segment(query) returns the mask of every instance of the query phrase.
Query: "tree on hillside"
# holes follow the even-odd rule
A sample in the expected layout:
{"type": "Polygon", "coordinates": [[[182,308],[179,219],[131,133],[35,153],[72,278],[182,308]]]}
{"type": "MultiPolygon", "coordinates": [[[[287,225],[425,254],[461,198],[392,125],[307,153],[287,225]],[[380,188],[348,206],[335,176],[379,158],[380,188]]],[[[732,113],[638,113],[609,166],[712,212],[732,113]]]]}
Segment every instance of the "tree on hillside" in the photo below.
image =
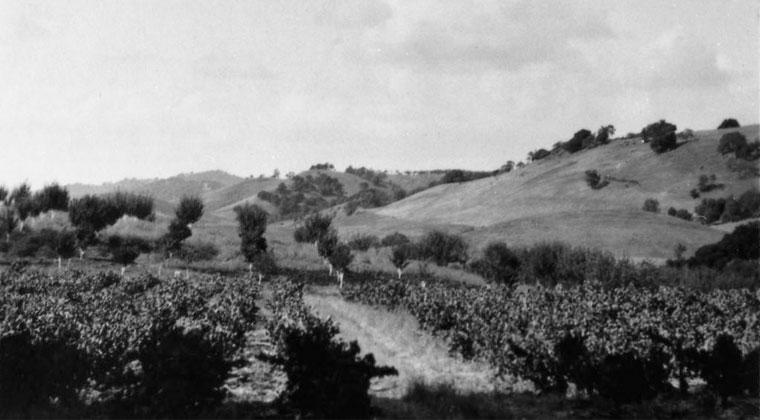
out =
{"type": "Polygon", "coordinates": [[[726,118],[728,119],[724,119],[718,127],[718,129],[737,128],[741,127],[739,123],[736,119],[732,118],[726,118]]]}
{"type": "Polygon", "coordinates": [[[314,213],[307,217],[302,225],[297,228],[294,233],[294,239],[300,243],[313,243],[316,247],[320,239],[329,232],[331,228],[332,218],[327,215],[321,215],[318,213],[314,213]]]}
{"type": "Polygon", "coordinates": [[[14,211],[10,208],[6,207],[0,211],[0,234],[4,235],[7,244],[10,240],[10,236],[12,232],[16,229],[19,223],[14,211]]]}
{"type": "Polygon", "coordinates": [[[349,266],[353,259],[350,248],[345,243],[338,243],[332,251],[329,257],[329,264],[335,269],[339,284],[339,289],[343,287],[344,276],[347,271],[349,266]]]}
{"type": "Polygon", "coordinates": [[[515,163],[514,162],[510,160],[511,161],[507,161],[506,164],[502,165],[500,169],[498,170],[501,172],[507,173],[512,171],[514,169],[515,165],[515,163]]]}
{"type": "Polygon", "coordinates": [[[402,244],[398,245],[394,245],[391,249],[391,254],[389,257],[390,261],[397,270],[398,278],[401,279],[403,270],[407,267],[409,263],[412,256],[412,251],[411,247],[407,244],[402,244]]]}
{"type": "Polygon", "coordinates": [[[10,193],[9,200],[12,207],[14,208],[19,219],[19,230],[23,230],[25,219],[34,211],[34,205],[30,185],[24,182],[16,188],[10,193]]]}
{"type": "Polygon", "coordinates": [[[243,205],[234,207],[238,224],[238,234],[241,240],[241,252],[246,260],[249,264],[249,270],[252,274],[254,266],[258,274],[259,284],[264,275],[273,274],[276,270],[276,265],[272,256],[267,253],[267,241],[263,236],[266,230],[268,215],[263,209],[256,205],[248,203],[243,205]]]}
{"type": "Polygon", "coordinates": [[[9,203],[5,202],[8,197],[9,192],[5,186],[0,185],[0,202],[2,202],[7,205],[9,203]]]}
{"type": "Polygon", "coordinates": [[[659,213],[659,201],[653,198],[647,198],[644,203],[642,209],[643,210],[648,212],[659,213]]]}
{"type": "Polygon", "coordinates": [[[577,131],[571,139],[563,144],[563,148],[570,153],[574,153],[584,148],[584,144],[589,144],[589,142],[593,143],[594,137],[590,130],[582,129],[577,131]]]}
{"type": "Polygon", "coordinates": [[[80,198],[71,200],[68,207],[68,216],[71,223],[76,229],[76,235],[82,250],[95,241],[98,231],[104,228],[107,224],[105,213],[105,204],[103,200],[96,196],[92,195],[86,195],[80,198]]]}
{"type": "Polygon", "coordinates": [[[675,148],[677,143],[676,130],[677,132],[677,126],[662,119],[658,122],[650,124],[644,128],[642,130],[641,134],[644,141],[649,143],[652,150],[659,154],[671,150],[675,148]]]}
{"type": "Polygon", "coordinates": [[[317,250],[320,257],[322,258],[325,265],[328,265],[330,274],[331,276],[333,271],[333,266],[330,259],[338,244],[338,238],[337,233],[334,229],[330,228],[327,232],[320,237],[317,242],[317,250]]]}
{"type": "Polygon", "coordinates": [[[749,144],[746,138],[742,133],[736,132],[731,132],[722,136],[717,150],[723,155],[730,153],[734,153],[737,159],[752,160],[757,156],[756,151],[758,146],[754,144],[749,144]]]}
{"type": "Polygon", "coordinates": [[[425,235],[420,241],[418,246],[420,257],[431,260],[439,266],[445,266],[450,263],[455,262],[464,264],[468,258],[468,246],[462,237],[444,232],[440,231],[432,231],[425,235]]]}
{"type": "Polygon", "coordinates": [[[597,133],[596,138],[596,144],[608,144],[611,138],[615,133],[615,127],[612,125],[609,125],[600,127],[597,133]]]}
{"type": "Polygon", "coordinates": [[[168,233],[164,236],[164,242],[167,249],[171,251],[178,250],[184,240],[192,236],[192,224],[197,222],[203,216],[203,202],[201,198],[196,196],[183,196],[180,200],[179,204],[175,210],[175,217],[170,224],[168,233]]]}
{"type": "Polygon", "coordinates": [[[53,210],[67,211],[69,201],[69,195],[67,189],[55,183],[43,187],[43,189],[33,195],[32,200],[33,204],[32,209],[32,214],[33,216],[53,210]]]}
{"type": "Polygon", "coordinates": [[[155,217],[154,210],[154,204],[153,199],[150,195],[144,194],[140,194],[118,191],[117,192],[105,195],[103,198],[107,204],[107,207],[111,209],[114,213],[115,219],[109,225],[113,223],[124,215],[132,216],[142,220],[146,220],[153,221],[155,217]]]}

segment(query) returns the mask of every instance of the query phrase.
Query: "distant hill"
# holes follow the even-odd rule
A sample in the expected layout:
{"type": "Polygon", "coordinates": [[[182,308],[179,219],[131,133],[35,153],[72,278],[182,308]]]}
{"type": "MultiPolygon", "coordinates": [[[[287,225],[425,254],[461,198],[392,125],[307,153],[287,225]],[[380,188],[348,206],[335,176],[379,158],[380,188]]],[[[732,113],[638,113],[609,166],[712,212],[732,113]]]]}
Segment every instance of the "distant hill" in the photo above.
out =
{"type": "Polygon", "coordinates": [[[719,240],[725,232],[694,222],[689,222],[664,214],[670,206],[692,211],[702,198],[739,194],[758,185],[758,177],[746,177],[728,168],[729,156],[722,156],[716,151],[720,136],[731,131],[740,131],[752,142],[758,137],[758,125],[735,129],[700,131],[695,138],[680,145],[677,149],[658,155],[638,139],[615,140],[609,144],[571,154],[546,158],[510,172],[466,183],[440,185],[379,209],[367,210],[337,221],[343,232],[387,233],[397,230],[420,233],[439,225],[463,234],[477,250],[490,241],[502,240],[511,245],[529,245],[539,241],[560,240],[571,244],[606,249],[618,255],[639,258],[669,258],[676,243],[683,243],[691,253],[701,245],[719,240]],[[715,175],[717,182],[725,187],[704,194],[697,200],[688,194],[697,184],[699,175],[715,175]],[[597,170],[601,175],[610,177],[610,184],[599,191],[591,189],[585,182],[585,170],[597,170]],[[658,199],[661,211],[658,215],[641,210],[646,198],[658,199]]]}

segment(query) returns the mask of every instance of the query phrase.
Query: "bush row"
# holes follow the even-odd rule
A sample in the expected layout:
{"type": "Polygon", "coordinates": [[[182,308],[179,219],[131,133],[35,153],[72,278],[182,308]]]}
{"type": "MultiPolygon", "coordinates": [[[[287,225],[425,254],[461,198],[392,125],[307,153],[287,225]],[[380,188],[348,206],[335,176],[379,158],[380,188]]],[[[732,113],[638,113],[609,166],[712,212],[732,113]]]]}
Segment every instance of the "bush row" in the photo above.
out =
{"type": "Polygon", "coordinates": [[[380,275],[374,277],[368,276],[348,285],[342,292],[346,298],[368,304],[404,308],[412,313],[424,328],[446,338],[452,350],[466,358],[476,358],[488,361],[502,374],[515,375],[532,381],[538,390],[545,392],[563,392],[571,382],[588,394],[598,394],[619,402],[637,401],[670,390],[669,379],[677,380],[682,391],[686,391],[690,379],[700,377],[724,397],[744,393],[757,393],[757,356],[760,343],[760,296],[747,290],[713,291],[707,293],[672,287],[652,289],[629,286],[621,288],[606,288],[593,282],[577,286],[552,288],[534,287],[470,287],[428,279],[424,282],[394,280],[380,275]]]}
{"type": "Polygon", "coordinates": [[[123,278],[113,273],[84,274],[76,271],[54,276],[8,271],[0,276],[0,306],[6,315],[0,325],[0,405],[3,417],[51,416],[71,415],[89,417],[182,417],[198,414],[217,405],[224,395],[222,386],[232,368],[238,364],[247,333],[256,317],[258,290],[246,279],[199,278],[188,281],[176,280],[164,282],[150,276],[123,278]]]}

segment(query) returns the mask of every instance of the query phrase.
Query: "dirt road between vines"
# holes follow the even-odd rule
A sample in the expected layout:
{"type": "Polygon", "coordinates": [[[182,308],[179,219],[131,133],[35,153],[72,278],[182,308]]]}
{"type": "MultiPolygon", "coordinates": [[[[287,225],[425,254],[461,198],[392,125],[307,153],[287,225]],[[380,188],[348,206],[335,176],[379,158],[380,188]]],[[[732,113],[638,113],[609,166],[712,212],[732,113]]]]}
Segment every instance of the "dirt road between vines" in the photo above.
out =
{"type": "MultiPolygon", "coordinates": [[[[392,365],[399,371],[399,375],[374,380],[371,389],[371,394],[378,397],[399,398],[404,395],[409,385],[415,380],[420,379],[429,384],[448,383],[460,391],[486,392],[495,391],[494,370],[485,363],[468,361],[449,355],[447,347],[443,340],[421,330],[416,320],[407,312],[400,310],[389,311],[384,309],[345,301],[335,286],[310,286],[306,292],[304,298],[306,303],[318,314],[323,317],[329,317],[338,324],[341,332],[340,337],[346,341],[357,340],[361,348],[363,354],[372,353],[378,365],[392,365]]],[[[509,384],[500,382],[499,389],[510,387],[515,390],[524,389],[525,384],[509,384]]]]}

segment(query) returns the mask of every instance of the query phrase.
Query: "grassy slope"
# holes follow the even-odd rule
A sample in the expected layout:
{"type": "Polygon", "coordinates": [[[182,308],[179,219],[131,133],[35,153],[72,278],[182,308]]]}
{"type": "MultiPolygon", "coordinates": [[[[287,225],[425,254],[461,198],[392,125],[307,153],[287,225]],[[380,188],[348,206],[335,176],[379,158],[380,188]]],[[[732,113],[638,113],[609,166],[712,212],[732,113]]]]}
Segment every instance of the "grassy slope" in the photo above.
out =
{"type": "MultiPolygon", "coordinates": [[[[716,174],[718,183],[725,183],[727,188],[702,195],[709,198],[739,193],[757,185],[757,179],[740,179],[726,167],[727,157],[720,156],[716,151],[719,137],[732,130],[711,130],[696,133],[697,138],[682,145],[676,150],[660,155],[653,153],[648,145],[635,140],[619,140],[608,145],[570,155],[543,160],[513,172],[468,183],[441,185],[380,209],[355,216],[362,221],[358,224],[350,218],[340,221],[339,226],[351,229],[362,224],[369,225],[368,230],[386,231],[389,226],[396,225],[413,234],[428,229],[433,225],[458,226],[476,249],[495,239],[523,245],[545,240],[562,240],[573,244],[607,249],[621,256],[659,258],[670,257],[676,242],[684,243],[691,252],[703,244],[719,240],[723,233],[716,229],[682,221],[663,214],[669,206],[691,210],[700,202],[689,197],[689,191],[696,186],[700,174],[716,174]],[[622,181],[612,181],[605,189],[594,191],[585,184],[585,170],[593,169],[622,181]],[[649,197],[658,199],[663,212],[656,215],[640,210],[644,200],[649,197]]],[[[758,125],[739,128],[751,142],[757,137],[758,125]]]]}

